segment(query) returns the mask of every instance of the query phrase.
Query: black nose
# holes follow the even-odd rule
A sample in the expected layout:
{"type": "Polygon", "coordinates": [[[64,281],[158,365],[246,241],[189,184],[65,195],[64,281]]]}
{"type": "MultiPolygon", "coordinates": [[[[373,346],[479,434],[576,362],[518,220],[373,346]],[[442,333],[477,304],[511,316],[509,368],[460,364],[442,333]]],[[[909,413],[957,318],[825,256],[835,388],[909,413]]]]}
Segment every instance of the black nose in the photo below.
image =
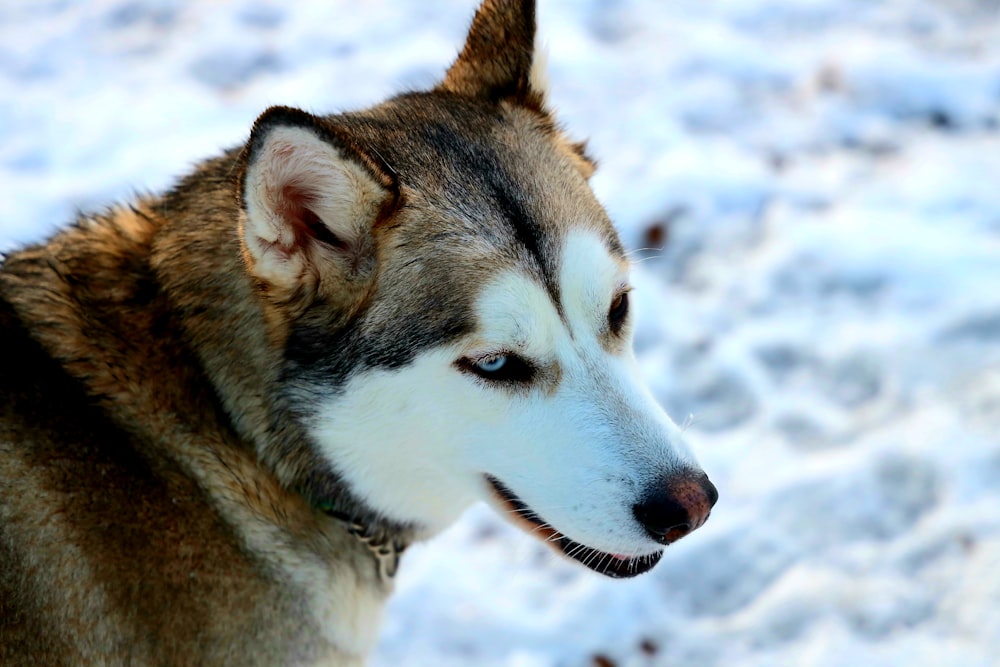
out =
{"type": "Polygon", "coordinates": [[[704,524],[718,499],[718,491],[703,473],[695,475],[683,475],[670,478],[658,484],[650,490],[642,501],[633,507],[634,516],[654,540],[664,544],[668,544],[679,539],[704,524]]]}

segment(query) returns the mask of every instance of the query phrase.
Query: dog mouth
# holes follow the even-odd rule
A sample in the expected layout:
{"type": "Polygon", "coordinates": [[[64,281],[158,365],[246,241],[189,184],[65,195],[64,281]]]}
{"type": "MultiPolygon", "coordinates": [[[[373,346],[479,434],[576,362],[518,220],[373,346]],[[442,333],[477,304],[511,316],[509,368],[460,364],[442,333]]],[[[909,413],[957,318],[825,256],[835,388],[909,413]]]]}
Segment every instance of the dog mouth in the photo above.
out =
{"type": "Polygon", "coordinates": [[[638,556],[628,556],[601,551],[574,541],[558,531],[543,519],[499,480],[489,475],[485,476],[493,492],[515,523],[520,523],[522,528],[555,549],[560,553],[594,571],[612,578],[630,578],[649,571],[659,562],[663,554],[662,550],[638,556]]]}

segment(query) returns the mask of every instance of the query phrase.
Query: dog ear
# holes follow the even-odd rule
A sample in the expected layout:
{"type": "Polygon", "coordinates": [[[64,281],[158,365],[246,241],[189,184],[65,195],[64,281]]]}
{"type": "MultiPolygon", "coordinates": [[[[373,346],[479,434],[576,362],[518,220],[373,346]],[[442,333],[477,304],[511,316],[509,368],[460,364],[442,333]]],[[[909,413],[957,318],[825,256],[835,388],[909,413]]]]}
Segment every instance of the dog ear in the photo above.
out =
{"type": "Polygon", "coordinates": [[[327,121],[300,110],[274,106],[263,113],[255,123],[243,157],[244,164],[239,189],[243,211],[240,233],[249,271],[260,281],[289,295],[310,295],[345,288],[344,282],[365,282],[373,271],[375,256],[373,226],[398,199],[398,186],[392,174],[352,144],[349,137],[327,121]]]}
{"type": "Polygon", "coordinates": [[[507,99],[538,111],[544,111],[545,86],[544,57],[535,47],[536,25],[534,0],[485,0],[476,13],[463,49],[437,90],[497,101],[507,99]]]}

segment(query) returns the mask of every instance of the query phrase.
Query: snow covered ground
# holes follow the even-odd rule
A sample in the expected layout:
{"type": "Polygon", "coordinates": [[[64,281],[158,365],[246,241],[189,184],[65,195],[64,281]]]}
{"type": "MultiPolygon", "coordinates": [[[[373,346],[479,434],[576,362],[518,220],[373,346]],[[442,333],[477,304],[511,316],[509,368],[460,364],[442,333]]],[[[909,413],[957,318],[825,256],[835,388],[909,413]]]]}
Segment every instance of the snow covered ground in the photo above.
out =
{"type": "MultiPolygon", "coordinates": [[[[709,525],[669,550],[654,573],[627,582],[605,580],[553,555],[480,507],[440,538],[407,554],[374,665],[432,665],[894,666],[987,666],[1000,664],[1000,7],[995,0],[542,0],[539,22],[549,45],[552,101],[572,134],[587,138],[602,166],[593,183],[638,259],[639,354],[652,387],[687,433],[722,496],[709,525]]],[[[162,189],[191,163],[244,138],[257,112],[275,102],[324,111],[358,107],[401,89],[432,84],[457,51],[475,0],[278,3],[259,0],[182,4],[160,0],[16,0],[0,4],[0,249],[44,235],[74,215],[144,189],[162,189]]]]}

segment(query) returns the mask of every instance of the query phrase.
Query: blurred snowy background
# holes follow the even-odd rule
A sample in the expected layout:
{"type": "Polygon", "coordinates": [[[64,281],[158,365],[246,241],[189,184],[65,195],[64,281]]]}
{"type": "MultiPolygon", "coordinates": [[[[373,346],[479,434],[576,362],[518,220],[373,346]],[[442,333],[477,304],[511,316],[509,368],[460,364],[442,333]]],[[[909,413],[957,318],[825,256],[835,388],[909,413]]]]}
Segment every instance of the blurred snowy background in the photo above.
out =
{"type": "MultiPolygon", "coordinates": [[[[593,184],[637,257],[638,353],[655,392],[686,431],[722,497],[707,527],[671,548],[654,573],[626,582],[606,580],[565,561],[479,507],[442,537],[407,554],[374,665],[641,666],[994,666],[1000,664],[1000,1],[988,0],[541,0],[540,29],[550,49],[551,100],[572,136],[586,138],[602,166],[593,184]]],[[[274,102],[326,113],[372,103],[397,90],[432,85],[458,51],[476,1],[411,1],[218,2],[8,0],[0,5],[0,249],[42,237],[83,210],[126,199],[135,190],[161,190],[192,163],[244,139],[256,114],[274,102]]]]}

